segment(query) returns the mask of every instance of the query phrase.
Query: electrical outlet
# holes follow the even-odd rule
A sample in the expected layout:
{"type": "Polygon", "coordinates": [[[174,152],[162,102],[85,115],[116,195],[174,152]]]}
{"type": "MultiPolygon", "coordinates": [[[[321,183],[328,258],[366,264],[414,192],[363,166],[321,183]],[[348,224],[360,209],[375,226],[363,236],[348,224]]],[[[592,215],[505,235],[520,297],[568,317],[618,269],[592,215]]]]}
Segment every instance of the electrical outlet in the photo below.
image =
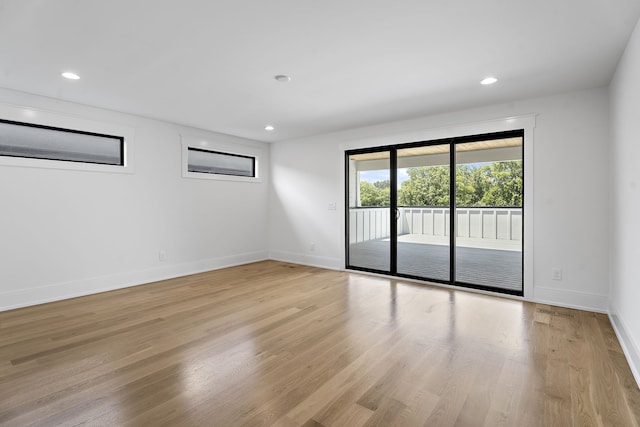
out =
{"type": "Polygon", "coordinates": [[[311,242],[309,248],[310,252],[314,252],[315,250],[315,243],[311,242]]]}
{"type": "Polygon", "coordinates": [[[552,279],[554,280],[561,281],[562,279],[562,269],[558,268],[553,268],[552,271],[552,279]]]}
{"type": "Polygon", "coordinates": [[[328,210],[336,210],[336,202],[329,202],[328,205],[328,210]]]}
{"type": "Polygon", "coordinates": [[[160,250],[158,254],[159,261],[163,262],[166,261],[167,255],[165,251],[164,250],[160,250]]]}

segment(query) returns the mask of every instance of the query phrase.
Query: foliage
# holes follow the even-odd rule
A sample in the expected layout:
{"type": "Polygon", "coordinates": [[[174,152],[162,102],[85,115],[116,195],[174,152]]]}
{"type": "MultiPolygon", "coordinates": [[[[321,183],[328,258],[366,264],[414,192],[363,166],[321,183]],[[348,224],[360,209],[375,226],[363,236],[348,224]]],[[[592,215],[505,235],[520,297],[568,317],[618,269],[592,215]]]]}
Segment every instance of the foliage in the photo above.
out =
{"type": "Polygon", "coordinates": [[[424,167],[408,168],[407,173],[409,176],[409,180],[404,181],[398,191],[398,204],[408,206],[449,206],[449,186],[450,188],[449,168],[444,166],[438,166],[436,167],[424,167]]]}
{"type": "Polygon", "coordinates": [[[390,188],[389,181],[380,181],[373,183],[365,181],[360,181],[360,194],[361,206],[390,206],[390,188]],[[386,189],[382,184],[386,182],[386,189]]]}
{"type": "Polygon", "coordinates": [[[488,185],[479,203],[480,206],[494,206],[498,207],[509,206],[522,206],[523,184],[523,169],[521,161],[512,161],[508,162],[495,162],[482,168],[488,168],[489,172],[487,175],[488,185]]]}
{"type": "MultiPolygon", "coordinates": [[[[471,207],[517,207],[522,206],[523,183],[523,174],[522,161],[495,162],[478,167],[470,165],[459,165],[456,169],[456,205],[471,207]]],[[[403,182],[398,190],[398,206],[434,206],[449,207],[449,166],[444,166],[407,168],[409,179],[403,182]]],[[[390,185],[389,180],[372,183],[364,181],[360,183],[361,206],[390,206],[390,185]]]]}

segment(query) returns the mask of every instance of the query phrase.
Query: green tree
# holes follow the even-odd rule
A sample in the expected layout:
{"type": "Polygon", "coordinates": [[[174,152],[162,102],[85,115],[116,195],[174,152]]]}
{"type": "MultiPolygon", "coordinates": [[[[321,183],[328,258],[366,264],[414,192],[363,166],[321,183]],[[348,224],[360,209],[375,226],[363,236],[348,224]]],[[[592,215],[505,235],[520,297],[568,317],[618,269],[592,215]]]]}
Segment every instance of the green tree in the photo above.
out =
{"type": "Polygon", "coordinates": [[[403,182],[398,191],[398,204],[401,206],[449,206],[449,168],[445,166],[434,166],[432,167],[422,167],[408,168],[407,173],[410,179],[403,182]]]}
{"type": "Polygon", "coordinates": [[[482,206],[507,207],[519,207],[523,206],[523,172],[522,161],[505,161],[503,162],[495,162],[488,166],[490,170],[488,175],[489,185],[481,200],[482,206]]]}
{"type": "Polygon", "coordinates": [[[456,169],[456,204],[459,206],[475,206],[482,196],[478,194],[476,182],[474,179],[474,168],[468,165],[459,165],[456,169]]]}
{"type": "Polygon", "coordinates": [[[390,180],[384,180],[382,181],[377,181],[373,183],[373,186],[377,188],[382,190],[386,190],[390,189],[390,180]]]}
{"type": "MultiPolygon", "coordinates": [[[[478,167],[470,165],[457,165],[456,170],[456,202],[457,206],[482,207],[512,207],[522,206],[523,180],[522,161],[495,162],[478,167]]],[[[450,184],[449,167],[445,166],[420,167],[408,168],[407,172],[409,179],[403,182],[398,190],[398,206],[449,206],[449,190],[450,184]]]]}
{"type": "Polygon", "coordinates": [[[360,181],[360,196],[361,206],[365,207],[376,206],[381,206],[385,207],[390,205],[390,187],[388,179],[387,181],[380,181],[373,183],[365,181],[360,181]]]}

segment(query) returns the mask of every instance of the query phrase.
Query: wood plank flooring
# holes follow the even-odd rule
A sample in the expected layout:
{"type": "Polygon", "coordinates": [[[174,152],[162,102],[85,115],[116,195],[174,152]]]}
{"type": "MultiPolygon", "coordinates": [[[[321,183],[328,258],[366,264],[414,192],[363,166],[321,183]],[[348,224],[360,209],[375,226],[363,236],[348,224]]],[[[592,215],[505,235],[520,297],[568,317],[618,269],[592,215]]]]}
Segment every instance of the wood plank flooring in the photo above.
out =
{"type": "Polygon", "coordinates": [[[402,281],[269,261],[210,272],[96,295],[0,313],[0,425],[77,426],[425,426],[639,426],[640,394],[607,317],[603,315],[408,283],[402,281]]]}

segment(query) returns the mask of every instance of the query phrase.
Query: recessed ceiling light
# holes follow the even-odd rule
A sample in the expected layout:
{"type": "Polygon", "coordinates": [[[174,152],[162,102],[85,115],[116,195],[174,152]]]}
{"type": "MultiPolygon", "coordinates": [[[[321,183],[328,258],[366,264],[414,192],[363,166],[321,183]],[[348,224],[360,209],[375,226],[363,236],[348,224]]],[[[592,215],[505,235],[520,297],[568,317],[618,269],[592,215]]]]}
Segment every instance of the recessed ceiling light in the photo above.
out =
{"type": "Polygon", "coordinates": [[[285,83],[290,81],[291,79],[291,77],[286,75],[277,75],[273,77],[279,82],[285,83]]]}
{"type": "Polygon", "coordinates": [[[266,125],[264,129],[268,131],[273,131],[275,129],[274,126],[270,125],[266,125]]]}
{"type": "Polygon", "coordinates": [[[497,78],[493,77],[488,77],[479,82],[483,85],[490,85],[495,83],[499,80],[497,78]]]}
{"type": "Polygon", "coordinates": [[[66,78],[72,80],[77,80],[81,78],[76,74],[72,72],[65,72],[61,73],[61,75],[66,78]]]}

